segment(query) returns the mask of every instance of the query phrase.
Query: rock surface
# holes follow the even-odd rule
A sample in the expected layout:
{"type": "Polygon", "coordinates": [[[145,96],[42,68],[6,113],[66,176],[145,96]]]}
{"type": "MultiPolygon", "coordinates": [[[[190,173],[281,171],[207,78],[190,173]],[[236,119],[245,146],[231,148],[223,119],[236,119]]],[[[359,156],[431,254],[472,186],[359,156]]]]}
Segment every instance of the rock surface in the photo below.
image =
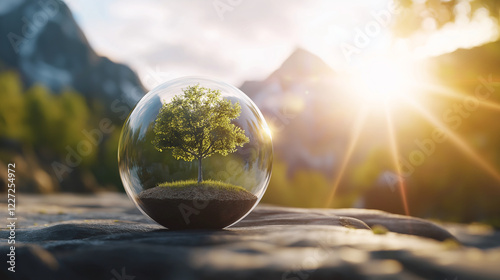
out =
{"type": "MultiPolygon", "coordinates": [[[[231,228],[222,230],[172,231],[166,230],[143,216],[126,196],[121,194],[103,194],[87,196],[68,195],[32,196],[19,194],[17,198],[16,261],[16,273],[7,271],[6,256],[9,248],[5,241],[9,234],[7,228],[1,228],[1,262],[0,279],[188,279],[420,279],[500,279],[500,233],[482,225],[439,225],[420,219],[389,214],[381,211],[354,209],[300,209],[260,205],[246,218],[231,228]],[[369,228],[379,224],[390,231],[385,234],[374,234],[369,228]]],[[[0,204],[1,209],[7,209],[7,204],[0,204]]],[[[8,217],[2,213],[4,221],[8,217]]]]}

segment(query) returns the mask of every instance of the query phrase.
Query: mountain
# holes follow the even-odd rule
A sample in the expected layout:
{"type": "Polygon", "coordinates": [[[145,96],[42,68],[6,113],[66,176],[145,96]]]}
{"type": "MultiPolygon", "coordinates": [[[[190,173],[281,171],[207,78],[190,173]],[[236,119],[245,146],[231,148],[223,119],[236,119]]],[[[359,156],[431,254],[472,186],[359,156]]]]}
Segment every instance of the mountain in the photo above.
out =
{"type": "MultiPolygon", "coordinates": [[[[91,192],[108,186],[115,189],[120,186],[116,160],[116,149],[121,125],[130,110],[144,94],[145,90],[137,76],[129,67],[99,55],[93,50],[66,4],[59,0],[1,0],[0,5],[0,69],[2,75],[0,96],[4,99],[0,120],[0,166],[5,168],[8,162],[15,160],[19,177],[17,182],[24,192],[51,192],[56,191],[91,192]],[[108,117],[114,123],[108,133],[95,132],[108,117]],[[39,88],[32,88],[36,84],[48,88],[50,94],[39,88]]],[[[6,186],[7,178],[0,175],[0,186],[6,186]]]]}
{"type": "Polygon", "coordinates": [[[239,88],[252,99],[260,108],[273,132],[273,139],[276,155],[287,162],[289,167],[289,172],[302,168],[321,170],[330,175],[335,162],[342,149],[346,139],[337,135],[342,135],[348,127],[349,120],[344,109],[347,101],[343,96],[339,86],[339,76],[321,59],[308,51],[298,48],[282,64],[282,65],[268,77],[261,81],[246,81],[239,88]]]}
{"type": "Polygon", "coordinates": [[[246,93],[250,97],[257,97],[261,92],[263,90],[271,85],[279,85],[285,91],[290,89],[299,84],[309,84],[314,83],[320,80],[326,80],[334,77],[334,71],[321,59],[315,55],[303,49],[298,48],[284,61],[280,67],[276,70],[267,78],[263,81],[246,81],[241,85],[240,89],[246,93]]]}
{"type": "Polygon", "coordinates": [[[4,63],[3,67],[17,70],[21,75],[24,85],[28,87],[36,83],[43,84],[54,92],[58,92],[69,87],[85,95],[86,98],[103,100],[108,104],[117,99],[127,102],[130,106],[134,105],[143,95],[145,91],[137,76],[130,68],[125,65],[113,62],[107,58],[98,55],[89,44],[84,34],[77,24],[65,3],[59,0],[19,0],[17,1],[3,1],[0,5],[0,36],[5,39],[0,40],[0,63],[4,63]]]}
{"type": "Polygon", "coordinates": [[[459,49],[451,53],[444,54],[439,56],[428,59],[427,63],[431,66],[429,71],[433,71],[438,76],[440,80],[451,86],[462,87],[472,87],[472,90],[480,82],[479,77],[488,78],[489,80],[498,81],[500,77],[498,66],[500,63],[500,41],[496,41],[469,49],[459,49]]]}

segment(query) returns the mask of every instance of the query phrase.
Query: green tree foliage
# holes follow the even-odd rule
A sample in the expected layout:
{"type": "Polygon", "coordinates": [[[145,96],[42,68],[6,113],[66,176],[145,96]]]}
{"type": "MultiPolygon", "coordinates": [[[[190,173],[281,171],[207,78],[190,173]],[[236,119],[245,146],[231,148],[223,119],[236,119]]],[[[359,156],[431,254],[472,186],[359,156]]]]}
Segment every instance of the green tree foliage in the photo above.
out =
{"type": "MultiPolygon", "coordinates": [[[[44,86],[36,85],[26,91],[24,98],[26,111],[25,122],[29,132],[29,136],[25,139],[25,143],[29,143],[33,145],[37,148],[48,148],[59,154],[65,154],[67,146],[76,146],[83,138],[82,130],[89,129],[90,117],[90,113],[84,98],[79,94],[73,91],[68,90],[58,95],[51,93],[44,86]]],[[[91,157],[86,157],[87,162],[91,157]]]]}
{"type": "Polygon", "coordinates": [[[196,85],[183,90],[183,94],[175,96],[170,103],[165,103],[160,110],[154,126],[155,137],[153,144],[157,150],[161,152],[165,149],[171,149],[174,158],[190,161],[198,158],[198,182],[202,182],[202,159],[217,154],[226,155],[235,151],[249,141],[242,129],[230,122],[240,116],[241,108],[238,103],[233,104],[228,100],[223,99],[219,90],[214,90],[196,85]]]}
{"type": "Polygon", "coordinates": [[[489,13],[490,16],[498,20],[500,16],[500,1],[496,0],[476,0],[472,1],[454,0],[427,0],[423,1],[419,0],[397,0],[402,7],[401,12],[397,14],[396,21],[393,26],[396,35],[402,37],[407,37],[422,29],[422,23],[426,20],[430,20],[435,24],[436,28],[440,28],[449,23],[454,22],[459,15],[463,15],[471,17],[480,9],[486,9],[489,13]],[[458,14],[463,12],[467,12],[464,14],[458,14]]]}
{"type": "MultiPolygon", "coordinates": [[[[84,142],[90,143],[83,148],[87,148],[82,156],[82,164],[77,167],[81,171],[92,170],[99,184],[119,186],[120,182],[117,169],[116,152],[119,130],[115,129],[112,135],[104,135],[102,141],[95,146],[83,131],[90,131],[97,128],[104,115],[89,106],[86,99],[79,93],[71,89],[66,89],[59,93],[54,93],[40,85],[35,85],[25,90],[18,73],[14,71],[0,72],[0,95],[2,100],[0,104],[0,139],[12,143],[27,153],[34,150],[38,158],[38,164],[43,167],[48,174],[55,176],[50,165],[53,161],[65,163],[69,150],[77,151],[84,142]]],[[[0,147],[0,161],[9,161],[16,152],[12,150],[11,146],[0,147]]],[[[106,107],[97,100],[94,102],[101,107],[106,107]]],[[[77,174],[77,171],[70,174],[77,174]]]]}
{"type": "Polygon", "coordinates": [[[0,102],[0,137],[17,141],[25,145],[29,145],[38,148],[49,149],[60,154],[65,153],[65,146],[70,145],[74,145],[82,139],[81,131],[89,127],[90,115],[85,99],[79,94],[68,89],[60,94],[54,94],[44,87],[37,84],[23,92],[22,84],[17,73],[13,72],[4,72],[0,74],[0,90],[2,98],[2,102],[0,102]]]}
{"type": "Polygon", "coordinates": [[[2,100],[0,103],[0,137],[19,139],[24,137],[27,132],[23,126],[25,107],[21,82],[18,76],[15,72],[5,72],[0,75],[0,93],[2,100]]]}
{"type": "MultiPolygon", "coordinates": [[[[312,169],[300,169],[292,173],[288,171],[288,167],[286,163],[283,159],[275,158],[273,164],[273,173],[264,197],[262,198],[262,202],[271,204],[295,207],[303,207],[310,208],[325,207],[326,200],[330,192],[333,185],[333,180],[320,171],[312,169]]],[[[353,204],[357,197],[358,193],[348,192],[343,193],[337,192],[331,207],[340,208],[352,207],[353,204]]]]}

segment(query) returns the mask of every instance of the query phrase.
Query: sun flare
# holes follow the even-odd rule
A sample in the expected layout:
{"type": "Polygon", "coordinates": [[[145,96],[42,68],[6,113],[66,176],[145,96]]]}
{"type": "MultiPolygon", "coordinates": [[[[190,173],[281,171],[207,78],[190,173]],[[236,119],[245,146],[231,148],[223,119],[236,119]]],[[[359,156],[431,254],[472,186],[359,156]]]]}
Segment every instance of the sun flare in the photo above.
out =
{"type": "Polygon", "coordinates": [[[362,103],[374,107],[382,108],[387,105],[392,106],[396,104],[401,104],[405,98],[414,95],[416,86],[420,82],[414,64],[407,61],[397,60],[385,57],[384,59],[375,59],[365,63],[358,67],[352,70],[349,76],[349,82],[353,90],[354,96],[362,103]]]}

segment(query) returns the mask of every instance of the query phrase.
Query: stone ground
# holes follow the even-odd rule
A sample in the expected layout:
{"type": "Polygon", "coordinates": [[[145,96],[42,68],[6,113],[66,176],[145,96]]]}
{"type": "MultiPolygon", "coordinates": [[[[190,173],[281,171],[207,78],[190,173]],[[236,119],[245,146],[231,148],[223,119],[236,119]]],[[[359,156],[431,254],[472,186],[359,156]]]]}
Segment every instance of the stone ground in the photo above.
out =
{"type": "MultiPolygon", "coordinates": [[[[260,205],[240,223],[228,229],[212,231],[169,231],[151,221],[141,214],[124,194],[71,195],[63,194],[40,196],[18,194],[17,201],[16,258],[15,274],[7,270],[6,255],[10,250],[6,242],[9,232],[4,226],[0,232],[1,242],[0,279],[101,279],[105,280],[180,279],[291,279],[295,280],[316,279],[438,279],[442,280],[487,279],[500,279],[500,232],[483,225],[437,224],[425,220],[390,214],[381,211],[357,209],[301,209],[260,205]],[[390,231],[384,234],[379,225],[383,226],[390,231]]],[[[7,205],[0,203],[0,218],[7,223],[7,205]]]]}

